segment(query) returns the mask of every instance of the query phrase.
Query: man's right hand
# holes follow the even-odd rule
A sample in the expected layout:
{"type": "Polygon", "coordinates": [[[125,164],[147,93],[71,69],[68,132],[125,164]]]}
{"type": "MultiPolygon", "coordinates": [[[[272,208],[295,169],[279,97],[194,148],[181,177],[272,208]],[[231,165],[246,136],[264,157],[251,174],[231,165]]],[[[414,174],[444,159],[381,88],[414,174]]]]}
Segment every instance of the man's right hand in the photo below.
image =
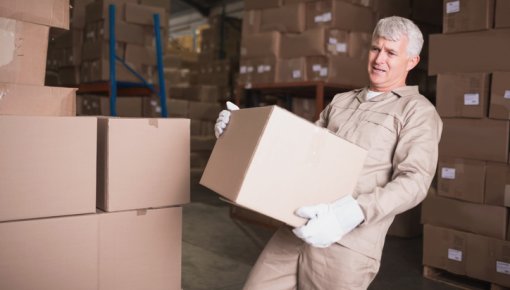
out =
{"type": "Polygon", "coordinates": [[[219,138],[226,128],[230,120],[231,111],[239,110],[239,107],[233,103],[229,101],[227,103],[226,101],[227,110],[223,110],[220,112],[215,125],[215,134],[216,138],[219,138]]]}

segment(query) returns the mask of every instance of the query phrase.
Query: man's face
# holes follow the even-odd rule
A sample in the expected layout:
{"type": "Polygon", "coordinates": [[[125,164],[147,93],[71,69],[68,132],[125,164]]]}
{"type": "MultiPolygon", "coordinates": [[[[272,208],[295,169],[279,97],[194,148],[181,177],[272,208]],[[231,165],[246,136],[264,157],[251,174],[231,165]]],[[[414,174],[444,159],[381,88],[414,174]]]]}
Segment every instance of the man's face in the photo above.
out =
{"type": "Polygon", "coordinates": [[[368,70],[370,82],[370,89],[374,91],[386,92],[405,85],[406,78],[409,71],[416,66],[419,61],[419,56],[409,57],[407,52],[408,38],[404,36],[397,41],[393,41],[380,37],[372,40],[371,48],[369,52],[368,70]]]}

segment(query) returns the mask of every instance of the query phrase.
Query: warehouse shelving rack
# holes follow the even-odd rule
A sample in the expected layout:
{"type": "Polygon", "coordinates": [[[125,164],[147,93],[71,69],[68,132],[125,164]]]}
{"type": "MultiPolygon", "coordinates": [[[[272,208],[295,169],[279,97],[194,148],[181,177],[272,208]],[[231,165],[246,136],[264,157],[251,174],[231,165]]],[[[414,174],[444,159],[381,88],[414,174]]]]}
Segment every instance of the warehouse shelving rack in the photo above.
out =
{"type": "Polygon", "coordinates": [[[116,53],[115,49],[116,37],[115,33],[116,13],[116,6],[110,3],[108,12],[109,30],[109,80],[105,82],[89,83],[80,84],[77,93],[84,94],[90,93],[95,94],[108,94],[110,102],[110,116],[117,116],[116,106],[117,96],[121,95],[126,96],[149,95],[156,94],[160,97],[161,113],[161,117],[168,117],[168,113],[166,99],[166,90],[164,76],[163,62],[161,42],[160,19],[159,13],[153,15],[157,64],[159,86],[155,86],[149,83],[138,73],[132,68],[120,57],[116,53]],[[118,81],[116,77],[116,62],[119,62],[141,82],[126,82],[118,81]]]}
{"type": "Polygon", "coordinates": [[[314,98],[316,107],[315,118],[318,119],[320,112],[324,109],[326,100],[331,98],[337,93],[351,90],[357,88],[351,85],[331,83],[322,81],[302,81],[298,82],[274,83],[246,85],[238,87],[235,97],[236,104],[241,105],[242,100],[244,100],[244,105],[247,107],[259,106],[262,101],[265,94],[270,94],[284,98],[286,109],[292,111],[292,97],[310,98],[314,98]]]}

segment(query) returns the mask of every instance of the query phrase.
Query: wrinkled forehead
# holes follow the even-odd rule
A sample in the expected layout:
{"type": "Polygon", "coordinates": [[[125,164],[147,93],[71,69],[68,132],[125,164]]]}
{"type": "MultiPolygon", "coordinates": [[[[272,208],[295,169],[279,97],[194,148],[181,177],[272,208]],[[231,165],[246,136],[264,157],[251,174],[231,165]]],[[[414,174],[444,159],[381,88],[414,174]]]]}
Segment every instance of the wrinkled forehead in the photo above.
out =
{"type": "Polygon", "coordinates": [[[406,50],[408,45],[408,41],[407,37],[400,37],[399,39],[395,40],[390,39],[383,37],[377,37],[372,39],[371,45],[374,46],[380,47],[384,47],[389,49],[398,50],[403,49],[401,50],[406,50]]]}

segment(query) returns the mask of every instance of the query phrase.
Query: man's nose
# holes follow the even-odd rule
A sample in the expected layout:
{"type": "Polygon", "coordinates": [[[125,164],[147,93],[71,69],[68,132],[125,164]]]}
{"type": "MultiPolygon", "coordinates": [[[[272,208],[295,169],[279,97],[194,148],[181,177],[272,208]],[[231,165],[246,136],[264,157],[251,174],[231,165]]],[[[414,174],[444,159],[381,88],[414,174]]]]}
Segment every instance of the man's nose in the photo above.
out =
{"type": "Polygon", "coordinates": [[[385,56],[383,52],[381,51],[379,51],[376,56],[375,61],[376,63],[380,63],[384,62],[385,58],[385,56]]]}

